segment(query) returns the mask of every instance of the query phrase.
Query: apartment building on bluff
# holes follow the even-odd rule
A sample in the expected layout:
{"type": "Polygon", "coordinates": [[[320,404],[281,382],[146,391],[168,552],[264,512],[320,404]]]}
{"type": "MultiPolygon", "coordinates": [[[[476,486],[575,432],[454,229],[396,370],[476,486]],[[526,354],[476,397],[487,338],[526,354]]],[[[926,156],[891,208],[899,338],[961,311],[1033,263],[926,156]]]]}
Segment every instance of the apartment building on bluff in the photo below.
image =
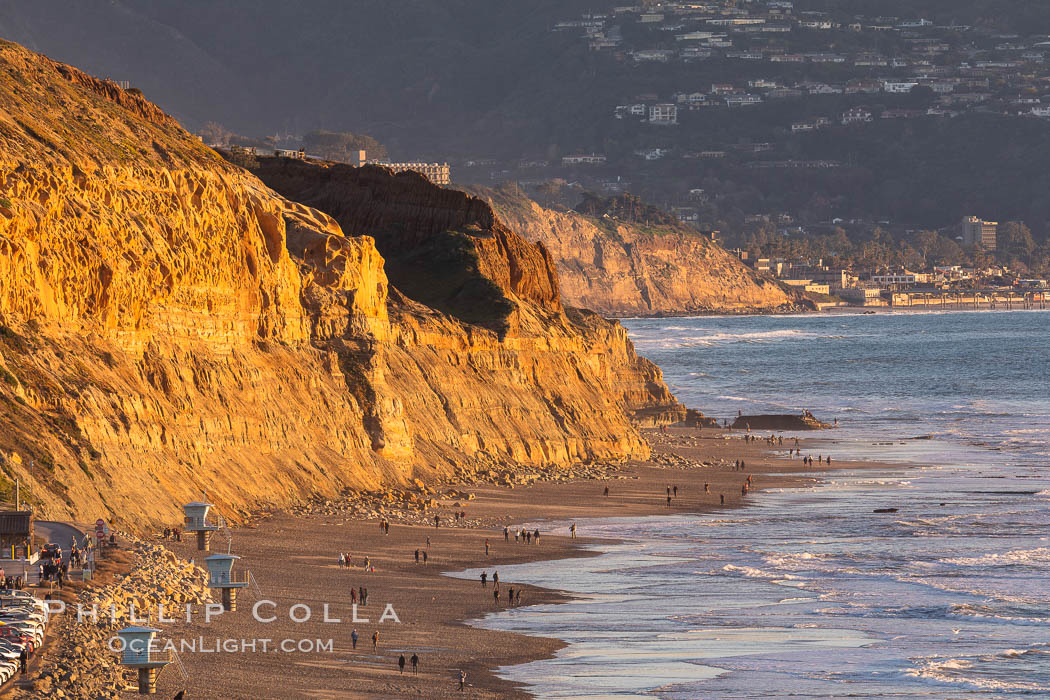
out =
{"type": "Polygon", "coordinates": [[[979,246],[988,251],[996,250],[998,222],[984,221],[975,216],[970,216],[963,219],[961,223],[961,237],[964,246],[979,246]]]}

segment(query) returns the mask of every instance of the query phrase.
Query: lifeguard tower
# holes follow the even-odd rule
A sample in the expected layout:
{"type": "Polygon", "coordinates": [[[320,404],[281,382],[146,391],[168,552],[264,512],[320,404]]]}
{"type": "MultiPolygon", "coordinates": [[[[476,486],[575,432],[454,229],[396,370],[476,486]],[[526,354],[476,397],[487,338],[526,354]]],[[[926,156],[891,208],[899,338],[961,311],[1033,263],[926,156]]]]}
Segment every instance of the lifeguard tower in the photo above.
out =
{"type": "Polygon", "coordinates": [[[158,671],[172,661],[170,652],[151,651],[150,647],[156,634],[160,631],[154,628],[132,626],[121,630],[117,633],[122,642],[120,665],[137,669],[138,673],[139,694],[155,694],[158,671]]]}
{"type": "Polygon", "coordinates": [[[247,587],[249,583],[249,571],[243,571],[233,572],[234,563],[241,558],[231,554],[216,554],[204,558],[209,574],[208,587],[220,589],[223,609],[228,612],[236,612],[236,593],[238,589],[247,587]]]}
{"type": "Polygon", "coordinates": [[[211,535],[221,527],[216,523],[208,523],[207,517],[212,504],[200,501],[184,504],[184,531],[197,533],[197,551],[209,551],[211,535]]]}

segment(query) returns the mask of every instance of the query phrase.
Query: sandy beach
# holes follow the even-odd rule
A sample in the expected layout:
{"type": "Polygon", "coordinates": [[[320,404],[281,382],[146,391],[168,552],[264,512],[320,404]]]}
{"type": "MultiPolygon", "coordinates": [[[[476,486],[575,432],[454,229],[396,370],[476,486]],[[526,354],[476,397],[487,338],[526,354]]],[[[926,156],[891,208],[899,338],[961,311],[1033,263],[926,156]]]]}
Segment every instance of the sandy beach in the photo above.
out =
{"type": "MultiPolygon", "coordinates": [[[[746,475],[752,474],[752,489],[800,485],[827,464],[805,469],[800,460],[773,453],[763,440],[745,444],[740,434],[672,428],[666,433],[647,431],[655,451],[651,463],[628,465],[609,481],[546,482],[523,488],[471,486],[476,499],[438,509],[442,527],[392,524],[388,535],[380,532],[379,523],[332,516],[277,515],[232,532],[232,551],[243,558],[238,567],[250,569],[259,587],[242,590],[237,612],[221,614],[206,624],[202,612],[189,624],[162,625],[165,635],[182,645],[196,639],[197,650],[180,652],[188,678],[173,667],[162,672],[157,693],[171,695],[185,688],[187,697],[257,698],[274,696],[328,698],[357,697],[529,697],[526,693],[492,673],[498,667],[548,657],[562,646],[558,640],[476,629],[466,623],[496,608],[491,585],[441,575],[474,567],[497,571],[501,565],[587,555],[580,546],[596,541],[587,538],[588,518],[708,511],[739,506],[746,475]],[[503,527],[545,520],[578,522],[578,540],[542,534],[538,545],[504,540],[503,527]],[[358,608],[358,622],[352,621],[351,588],[368,588],[368,606],[358,608]],[[418,672],[398,672],[399,655],[420,657],[418,672]],[[475,527],[450,526],[453,510],[462,510],[475,527]],[[284,640],[306,645],[307,651],[273,649],[284,640]],[[277,619],[265,623],[254,620],[252,606],[259,600],[274,601],[261,604],[258,616],[277,619]],[[351,569],[338,566],[339,552],[352,553],[351,569]],[[415,563],[415,549],[428,550],[428,565],[415,563]],[[665,488],[678,486],[678,495],[668,507],[665,488]],[[467,690],[458,691],[459,671],[466,672],[467,690]],[[321,651],[308,649],[317,640],[332,647],[321,651]],[[732,469],[735,459],[745,460],[745,472],[732,469]],[[307,605],[312,617],[301,623],[290,618],[304,616],[307,605]],[[351,631],[358,630],[357,649],[352,646],[351,631]],[[372,634],[379,631],[377,650],[373,651],[372,634]],[[401,622],[389,620],[388,604],[401,622]],[[240,640],[257,640],[253,649],[240,640]],[[366,556],[374,572],[363,569],[366,556]]],[[[503,580],[501,590],[522,589],[522,605],[558,601],[563,594],[503,580]]],[[[190,542],[169,544],[185,558],[201,558],[190,542]]],[[[217,534],[211,551],[226,551],[226,536],[217,534]]],[[[857,462],[835,462],[835,468],[867,466],[857,462]]]]}

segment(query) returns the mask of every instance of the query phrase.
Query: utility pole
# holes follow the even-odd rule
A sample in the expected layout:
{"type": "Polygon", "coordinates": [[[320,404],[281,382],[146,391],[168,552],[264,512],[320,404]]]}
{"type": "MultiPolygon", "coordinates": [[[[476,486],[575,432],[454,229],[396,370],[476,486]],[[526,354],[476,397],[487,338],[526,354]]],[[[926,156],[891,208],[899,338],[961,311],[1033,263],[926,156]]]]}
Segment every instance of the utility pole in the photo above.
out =
{"type": "Polygon", "coordinates": [[[20,512],[20,485],[19,480],[17,477],[15,480],[15,510],[20,512]]]}

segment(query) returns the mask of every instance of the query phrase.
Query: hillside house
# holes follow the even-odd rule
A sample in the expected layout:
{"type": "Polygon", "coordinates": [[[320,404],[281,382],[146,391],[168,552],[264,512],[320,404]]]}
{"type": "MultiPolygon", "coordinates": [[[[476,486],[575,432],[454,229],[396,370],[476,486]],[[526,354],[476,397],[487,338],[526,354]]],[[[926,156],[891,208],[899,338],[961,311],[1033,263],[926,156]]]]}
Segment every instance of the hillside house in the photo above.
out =
{"type": "Polygon", "coordinates": [[[864,123],[869,123],[873,121],[873,115],[869,110],[862,108],[853,108],[843,113],[841,119],[843,125],[850,125],[864,123]]]}
{"type": "Polygon", "coordinates": [[[652,105],[649,109],[649,123],[659,125],[673,125],[677,124],[677,105],[668,103],[652,105]]]}

